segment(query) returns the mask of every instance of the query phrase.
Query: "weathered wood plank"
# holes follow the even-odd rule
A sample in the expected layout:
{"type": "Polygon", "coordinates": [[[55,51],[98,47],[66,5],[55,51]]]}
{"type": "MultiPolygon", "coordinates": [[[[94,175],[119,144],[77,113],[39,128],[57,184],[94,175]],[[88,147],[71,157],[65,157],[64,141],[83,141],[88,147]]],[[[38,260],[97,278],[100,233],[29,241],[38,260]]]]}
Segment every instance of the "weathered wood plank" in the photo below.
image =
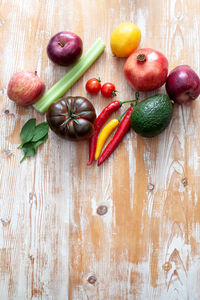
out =
{"type": "MultiPolygon", "coordinates": [[[[20,143],[19,132],[25,121],[35,116],[38,123],[46,118],[31,108],[18,108],[6,97],[6,87],[12,73],[21,69],[35,69],[49,88],[66,72],[66,68],[56,66],[47,59],[46,46],[50,37],[57,32],[63,30],[70,30],[83,37],[85,52],[99,36],[106,42],[107,47],[105,52],[67,94],[72,95],[84,95],[92,101],[98,113],[109,102],[99,95],[94,97],[89,96],[83,87],[88,78],[100,76],[103,82],[108,81],[114,82],[119,92],[118,99],[122,100],[134,98],[134,92],[123,79],[123,68],[124,60],[112,56],[109,45],[111,31],[121,22],[128,20],[135,22],[141,28],[142,36],[141,47],[151,47],[162,51],[169,59],[169,69],[179,64],[190,64],[199,74],[200,70],[200,42],[198,38],[200,25],[200,9],[198,0],[150,1],[113,0],[109,1],[66,1],[29,1],[2,0],[0,4],[0,32],[1,36],[0,55],[1,68],[0,85],[0,110],[1,126],[0,142],[1,148],[0,191],[0,292],[2,299],[130,299],[200,299],[199,279],[199,265],[200,251],[198,246],[200,241],[199,226],[200,219],[199,182],[200,175],[199,118],[200,110],[198,101],[188,107],[175,107],[173,119],[168,129],[158,137],[151,139],[144,139],[130,131],[113,155],[99,168],[94,162],[91,167],[86,166],[88,157],[88,143],[82,142],[77,144],[63,141],[51,132],[49,140],[39,149],[36,157],[19,164],[22,154],[16,147],[20,143]]],[[[148,94],[140,93],[141,100],[148,94]]],[[[114,115],[121,115],[122,108],[114,115]]],[[[158,92],[165,92],[164,87],[158,92]]]]}

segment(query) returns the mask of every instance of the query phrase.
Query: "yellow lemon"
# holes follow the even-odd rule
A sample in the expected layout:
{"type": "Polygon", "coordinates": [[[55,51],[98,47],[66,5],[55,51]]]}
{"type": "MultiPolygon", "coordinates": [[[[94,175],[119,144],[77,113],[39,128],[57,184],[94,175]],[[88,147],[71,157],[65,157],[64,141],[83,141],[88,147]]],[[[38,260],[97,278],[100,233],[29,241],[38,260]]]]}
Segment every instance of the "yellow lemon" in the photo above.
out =
{"type": "Polygon", "coordinates": [[[141,32],[139,28],[134,24],[131,22],[126,22],[119,24],[114,30],[111,35],[110,42],[112,53],[118,57],[127,57],[139,46],[141,39],[141,32]]]}

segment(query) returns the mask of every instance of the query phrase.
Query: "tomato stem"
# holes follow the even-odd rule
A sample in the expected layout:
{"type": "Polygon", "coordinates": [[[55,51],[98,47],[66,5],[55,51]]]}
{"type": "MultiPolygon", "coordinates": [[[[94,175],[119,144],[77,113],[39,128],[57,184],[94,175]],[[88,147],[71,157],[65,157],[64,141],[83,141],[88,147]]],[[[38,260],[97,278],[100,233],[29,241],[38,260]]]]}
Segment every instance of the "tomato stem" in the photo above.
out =
{"type": "Polygon", "coordinates": [[[101,81],[100,77],[96,78],[95,79],[101,83],[101,81]]]}
{"type": "Polygon", "coordinates": [[[112,96],[117,96],[117,92],[119,91],[115,90],[113,91],[112,92],[112,96]]]}

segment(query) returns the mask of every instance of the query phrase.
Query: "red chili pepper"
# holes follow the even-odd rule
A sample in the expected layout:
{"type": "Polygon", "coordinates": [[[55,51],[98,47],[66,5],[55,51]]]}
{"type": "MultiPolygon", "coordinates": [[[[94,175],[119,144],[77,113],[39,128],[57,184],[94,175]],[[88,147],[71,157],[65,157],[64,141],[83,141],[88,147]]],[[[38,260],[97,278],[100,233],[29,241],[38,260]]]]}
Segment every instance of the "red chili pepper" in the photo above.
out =
{"type": "Polygon", "coordinates": [[[112,153],[117,147],[122,140],[123,138],[130,128],[130,120],[131,114],[134,108],[135,107],[131,106],[120,123],[120,124],[113,138],[107,146],[101,155],[98,161],[97,165],[100,166],[112,153]]]}
{"type": "Polygon", "coordinates": [[[89,141],[89,160],[87,164],[88,165],[92,164],[95,154],[98,135],[102,127],[108,119],[112,113],[120,108],[123,103],[132,102],[135,100],[129,100],[127,101],[115,101],[111,102],[108,106],[106,106],[97,118],[95,122],[94,128],[94,132],[92,136],[89,141]]]}

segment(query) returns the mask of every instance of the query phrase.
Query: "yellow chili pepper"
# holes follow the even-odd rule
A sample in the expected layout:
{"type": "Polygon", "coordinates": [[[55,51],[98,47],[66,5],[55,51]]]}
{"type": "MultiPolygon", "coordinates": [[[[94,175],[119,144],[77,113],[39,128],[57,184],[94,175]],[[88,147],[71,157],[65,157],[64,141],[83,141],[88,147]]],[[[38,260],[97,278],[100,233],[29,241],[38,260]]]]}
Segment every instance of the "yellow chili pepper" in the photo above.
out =
{"type": "Polygon", "coordinates": [[[95,160],[97,160],[101,152],[102,148],[105,143],[107,139],[113,131],[118,125],[119,124],[119,120],[117,119],[113,119],[108,123],[107,123],[105,127],[102,130],[100,134],[97,142],[95,156],[95,160]]]}

